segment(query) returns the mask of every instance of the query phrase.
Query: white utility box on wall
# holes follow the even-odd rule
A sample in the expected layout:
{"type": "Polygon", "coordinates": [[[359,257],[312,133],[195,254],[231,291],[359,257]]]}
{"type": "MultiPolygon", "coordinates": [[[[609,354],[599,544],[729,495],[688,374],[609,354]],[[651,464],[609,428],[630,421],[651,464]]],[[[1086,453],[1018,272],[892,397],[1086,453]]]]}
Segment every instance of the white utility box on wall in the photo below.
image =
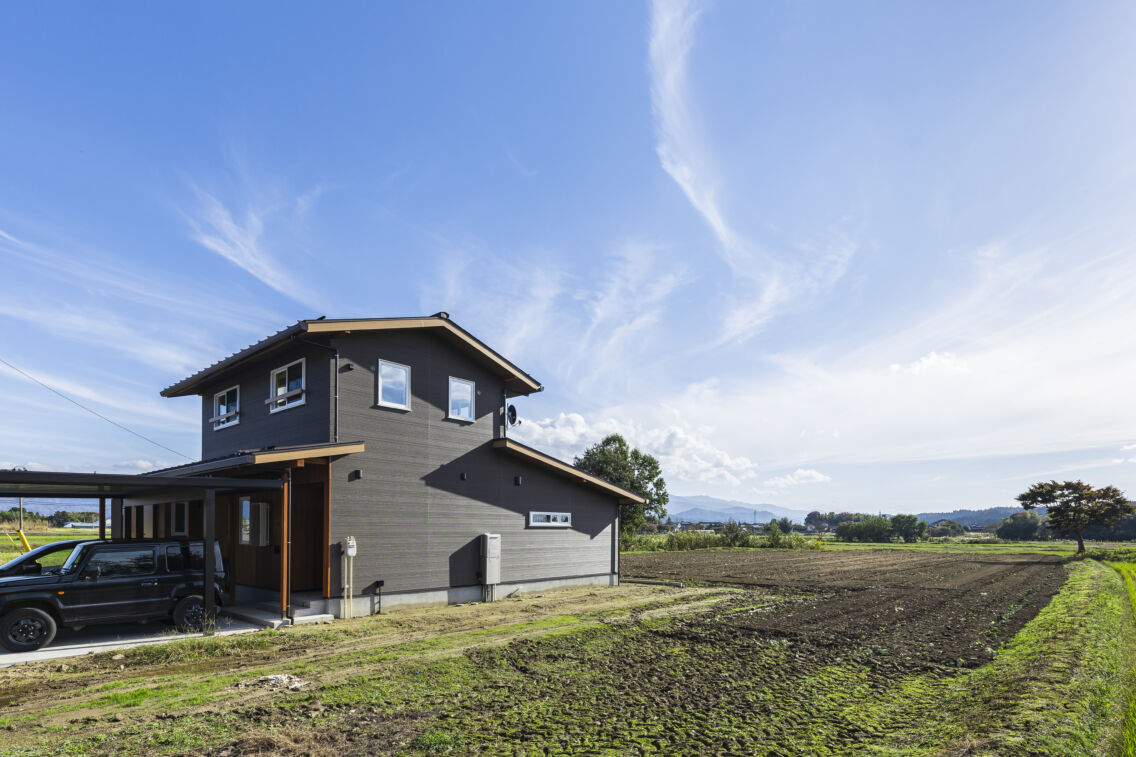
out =
{"type": "Polygon", "coordinates": [[[483,583],[487,586],[492,586],[501,583],[501,572],[500,568],[501,558],[501,538],[500,534],[483,533],[481,539],[481,550],[483,583]]]}

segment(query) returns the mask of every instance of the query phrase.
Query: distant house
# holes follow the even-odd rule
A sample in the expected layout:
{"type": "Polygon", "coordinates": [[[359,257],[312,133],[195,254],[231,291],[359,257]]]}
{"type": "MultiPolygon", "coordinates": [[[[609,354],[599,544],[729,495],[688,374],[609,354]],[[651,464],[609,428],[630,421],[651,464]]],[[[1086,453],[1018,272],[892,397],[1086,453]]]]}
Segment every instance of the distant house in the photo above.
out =
{"type": "MultiPolygon", "coordinates": [[[[218,476],[283,480],[283,492],[234,492],[217,495],[216,533],[235,580],[237,602],[272,596],[299,592],[328,611],[341,616],[350,597],[352,613],[373,612],[381,605],[472,600],[517,586],[538,589],[569,584],[616,584],[619,576],[619,504],[642,498],[508,437],[508,399],[541,391],[543,385],[441,313],[428,317],[301,321],[162,390],[163,397],[201,397],[202,460],[155,472],[155,476],[218,476]],[[483,534],[499,535],[500,559],[485,561],[483,534]],[[353,536],[357,548],[349,572],[344,572],[347,540],[353,536]]],[[[127,501],[113,535],[201,537],[201,501],[152,500],[127,501]]]]}

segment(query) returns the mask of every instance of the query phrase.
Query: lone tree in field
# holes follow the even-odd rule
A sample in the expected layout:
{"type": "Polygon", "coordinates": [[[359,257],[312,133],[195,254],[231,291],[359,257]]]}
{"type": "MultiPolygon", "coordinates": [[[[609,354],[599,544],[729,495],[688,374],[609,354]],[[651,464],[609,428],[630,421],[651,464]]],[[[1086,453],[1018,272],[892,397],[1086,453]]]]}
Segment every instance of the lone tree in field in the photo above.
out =
{"type": "Polygon", "coordinates": [[[1079,480],[1060,482],[1054,481],[1037,483],[1016,498],[1025,510],[1047,507],[1048,528],[1059,532],[1075,534],[1078,544],[1078,554],[1085,551],[1082,532],[1089,527],[1097,525],[1110,527],[1123,517],[1136,512],[1136,508],[1119,489],[1112,486],[1095,489],[1079,480]]]}
{"type": "Polygon", "coordinates": [[[621,535],[634,534],[649,516],[658,519],[666,516],[665,504],[670,500],[657,458],[629,446],[625,439],[619,434],[611,434],[598,443],[590,447],[580,456],[574,459],[573,464],[580,469],[639,495],[647,500],[645,505],[634,503],[621,505],[620,515],[621,535]]]}

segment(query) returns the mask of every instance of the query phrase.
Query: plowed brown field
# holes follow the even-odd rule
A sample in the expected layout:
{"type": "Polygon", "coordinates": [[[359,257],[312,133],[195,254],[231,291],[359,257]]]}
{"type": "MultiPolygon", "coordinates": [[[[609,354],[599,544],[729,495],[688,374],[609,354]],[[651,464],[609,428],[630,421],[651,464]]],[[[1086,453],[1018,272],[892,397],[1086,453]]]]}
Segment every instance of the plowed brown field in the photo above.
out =
{"type": "Polygon", "coordinates": [[[975,666],[989,660],[1000,643],[1009,639],[1047,603],[1066,578],[1061,558],[1042,555],[975,555],[881,552],[848,552],[749,550],[701,552],[632,554],[623,556],[622,572],[625,577],[671,579],[777,590],[796,598],[772,612],[741,612],[729,619],[729,625],[746,633],[789,638],[820,649],[864,648],[877,651],[879,663],[896,666],[953,665],[975,666]]]}

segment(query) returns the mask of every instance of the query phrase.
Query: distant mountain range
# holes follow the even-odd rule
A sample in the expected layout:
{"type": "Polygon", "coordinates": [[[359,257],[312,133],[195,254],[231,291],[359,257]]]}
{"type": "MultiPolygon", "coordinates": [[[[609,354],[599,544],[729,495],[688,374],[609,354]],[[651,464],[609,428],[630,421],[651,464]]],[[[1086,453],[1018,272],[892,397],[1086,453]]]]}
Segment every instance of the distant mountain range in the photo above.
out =
{"type": "MultiPolygon", "coordinates": [[[[962,509],[949,512],[931,513],[923,513],[917,514],[918,518],[928,523],[932,523],[943,519],[955,521],[961,525],[980,528],[991,523],[998,523],[1014,514],[1023,512],[1022,507],[992,507],[980,510],[972,510],[962,509]]],[[[1036,512],[1043,517],[1045,516],[1045,509],[1041,508],[1036,512]]]]}
{"type": "MultiPolygon", "coordinates": [[[[788,517],[798,523],[803,523],[808,511],[786,508],[766,503],[754,504],[705,496],[682,496],[672,495],[668,507],[668,515],[674,522],[691,523],[727,522],[731,520],[741,523],[765,523],[775,518],[788,517]]],[[[991,523],[997,523],[1005,518],[1022,511],[1021,507],[994,507],[979,510],[961,509],[949,512],[925,513],[915,514],[919,519],[929,523],[944,519],[956,521],[961,525],[979,528],[991,523]]],[[[817,507],[813,509],[855,512],[855,509],[833,506],[817,507]]]]}
{"type": "Polygon", "coordinates": [[[803,523],[807,511],[791,509],[765,503],[755,504],[738,501],[725,500],[702,495],[688,496],[671,495],[667,508],[669,517],[676,522],[688,523],[707,522],[725,522],[732,520],[741,523],[765,523],[776,518],[789,517],[795,522],[803,523]]]}

